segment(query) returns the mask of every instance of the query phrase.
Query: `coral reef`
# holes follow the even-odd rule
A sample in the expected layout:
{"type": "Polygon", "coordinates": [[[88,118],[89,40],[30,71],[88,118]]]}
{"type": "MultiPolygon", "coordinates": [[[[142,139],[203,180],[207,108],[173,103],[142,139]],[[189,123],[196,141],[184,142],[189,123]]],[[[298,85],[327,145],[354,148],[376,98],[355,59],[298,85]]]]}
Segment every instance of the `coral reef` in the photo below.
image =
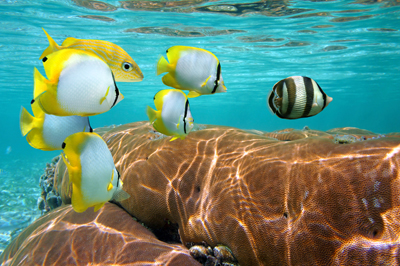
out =
{"type": "Polygon", "coordinates": [[[62,202],[61,198],[54,188],[54,177],[55,169],[57,164],[60,159],[60,156],[56,156],[56,157],[52,159],[51,163],[46,164],[45,174],[41,176],[39,181],[39,185],[42,191],[40,196],[37,201],[38,208],[43,214],[48,212],[60,206],[61,206],[62,202]]]}
{"type": "Polygon", "coordinates": [[[188,250],[181,245],[168,244],[160,241],[149,231],[137,222],[125,211],[114,204],[106,203],[102,209],[95,213],[92,207],[82,214],[74,212],[71,205],[61,207],[38,219],[18,236],[6,249],[0,257],[0,262],[6,265],[127,265],[201,265],[191,257],[188,250]]]}
{"type": "MultiPolygon", "coordinates": [[[[128,200],[121,202],[119,206],[155,232],[170,230],[163,238],[164,244],[180,240],[188,249],[181,247],[184,254],[191,254],[203,264],[243,265],[346,265],[355,261],[361,265],[394,264],[398,261],[400,249],[400,172],[400,133],[381,135],[355,128],[340,128],[322,132],[305,127],[301,130],[287,129],[269,133],[252,130],[247,131],[229,127],[203,125],[188,135],[185,140],[169,141],[170,137],[161,138],[148,122],[137,122],[108,129],[99,130],[109,147],[124,184],[124,188],[131,196],[128,200]]],[[[54,187],[66,205],[70,202],[71,190],[65,165],[60,160],[55,171],[54,187]]],[[[66,209],[62,207],[48,214],[58,221],[66,209]]],[[[78,214],[71,215],[71,223],[80,219],[78,214]]],[[[120,220],[121,226],[134,218],[120,220]]],[[[21,256],[29,251],[17,251],[21,256]]],[[[26,240],[24,247],[34,240],[26,240]]],[[[74,234],[75,238],[80,239],[79,234],[74,234]]],[[[16,247],[14,242],[9,249],[16,247]]],[[[99,218],[90,218],[98,222],[99,218]]]]}

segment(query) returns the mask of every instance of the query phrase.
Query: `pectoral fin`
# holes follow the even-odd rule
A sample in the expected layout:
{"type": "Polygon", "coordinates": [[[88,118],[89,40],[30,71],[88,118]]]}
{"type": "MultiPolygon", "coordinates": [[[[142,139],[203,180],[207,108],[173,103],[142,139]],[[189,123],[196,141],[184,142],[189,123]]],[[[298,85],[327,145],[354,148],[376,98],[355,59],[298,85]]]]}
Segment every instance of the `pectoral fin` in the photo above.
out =
{"type": "Polygon", "coordinates": [[[210,75],[201,86],[202,87],[204,87],[207,83],[208,81],[211,77],[211,75],[210,75]]]}
{"type": "Polygon", "coordinates": [[[108,87],[106,92],[105,96],[103,96],[100,100],[100,105],[103,103],[107,96],[109,92],[110,87],[108,87]]]}

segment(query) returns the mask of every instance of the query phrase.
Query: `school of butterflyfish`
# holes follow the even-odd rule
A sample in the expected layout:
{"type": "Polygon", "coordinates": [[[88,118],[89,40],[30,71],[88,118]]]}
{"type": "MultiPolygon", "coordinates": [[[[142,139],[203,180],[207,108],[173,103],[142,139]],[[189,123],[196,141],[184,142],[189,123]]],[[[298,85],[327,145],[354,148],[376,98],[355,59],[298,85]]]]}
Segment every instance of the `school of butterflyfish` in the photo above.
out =
{"type": "MultiPolygon", "coordinates": [[[[43,63],[45,76],[40,73],[38,69],[34,68],[34,89],[31,104],[32,116],[25,108],[21,106],[20,119],[21,133],[32,147],[46,151],[62,150],[61,154],[69,172],[69,180],[72,185],[72,206],[76,212],[83,212],[91,206],[96,212],[109,200],[122,201],[131,196],[124,191],[120,174],[116,168],[111,154],[106,143],[90,126],[89,117],[106,112],[118,104],[124,97],[117,86],[116,82],[140,82],[144,78],[140,68],[127,52],[117,45],[107,41],[79,39],[68,37],[59,46],[45,30],[49,44],[40,57],[43,63]]],[[[184,139],[192,131],[194,121],[191,113],[188,99],[227,91],[222,77],[220,60],[212,53],[200,48],[184,46],[172,46],[166,52],[166,57],[160,56],[156,65],[156,75],[167,73],[161,78],[164,84],[172,88],[158,91],[153,98],[155,109],[147,105],[146,113],[155,131],[171,137],[170,141],[184,139]],[[189,91],[186,95],[185,90],[189,91]]],[[[267,104],[272,113],[283,119],[295,119],[313,116],[322,111],[332,100],[313,79],[302,76],[294,76],[283,79],[275,84],[267,98],[267,104]]]]}

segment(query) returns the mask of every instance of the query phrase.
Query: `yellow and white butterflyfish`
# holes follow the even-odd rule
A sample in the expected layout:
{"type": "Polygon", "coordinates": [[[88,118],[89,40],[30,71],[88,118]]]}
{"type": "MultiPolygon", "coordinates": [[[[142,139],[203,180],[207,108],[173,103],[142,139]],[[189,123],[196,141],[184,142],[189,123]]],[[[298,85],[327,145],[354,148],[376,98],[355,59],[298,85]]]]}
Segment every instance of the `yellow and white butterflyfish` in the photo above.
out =
{"type": "Polygon", "coordinates": [[[97,133],[80,132],[71,135],[66,138],[62,146],[63,150],[62,157],[68,169],[70,184],[72,181],[72,195],[71,200],[73,208],[76,212],[83,212],[90,207],[94,207],[95,212],[101,208],[105,203],[111,200],[122,201],[130,197],[128,193],[123,190],[123,184],[119,173],[114,164],[113,158],[104,140],[97,133]]]}
{"type": "Polygon", "coordinates": [[[43,29],[49,41],[49,45],[42,54],[39,59],[41,59],[56,51],[69,48],[94,52],[107,63],[113,72],[116,82],[139,82],[143,80],[143,75],[138,65],[137,64],[126,51],[119,46],[109,41],[97,40],[92,40],[78,39],[71,37],[66,38],[63,42],[61,46],[57,44],[47,32],[43,29]]]}
{"type": "Polygon", "coordinates": [[[170,141],[172,141],[178,138],[184,139],[187,134],[193,129],[193,118],[191,114],[188,100],[185,93],[180,90],[174,89],[166,89],[158,92],[154,97],[154,103],[157,110],[152,109],[150,106],[147,106],[147,115],[155,130],[165,135],[173,136],[170,141]]]}
{"type": "Polygon", "coordinates": [[[200,48],[183,46],[174,46],[166,50],[168,61],[162,56],[159,59],[157,63],[157,75],[167,72],[162,78],[163,83],[168,86],[183,90],[189,90],[187,97],[191,98],[206,94],[212,94],[227,91],[221,73],[221,65],[217,57],[212,53],[206,50],[200,48]]]}
{"type": "Polygon", "coordinates": [[[34,75],[34,95],[40,106],[45,113],[60,116],[69,116],[73,115],[88,116],[104,113],[109,110],[123,99],[123,95],[119,91],[114,79],[112,72],[107,64],[100,58],[91,52],[73,49],[63,49],[52,53],[42,59],[45,71],[48,79],[41,75],[39,71],[35,68],[34,75]]]}
{"type": "Polygon", "coordinates": [[[27,142],[34,148],[47,151],[56,150],[61,150],[63,141],[70,135],[79,132],[92,132],[93,130],[90,125],[88,117],[76,116],[60,116],[50,115],[43,112],[36,101],[32,99],[31,106],[34,116],[33,116],[23,107],[21,107],[20,118],[20,127],[22,135],[26,137],[27,142]]]}

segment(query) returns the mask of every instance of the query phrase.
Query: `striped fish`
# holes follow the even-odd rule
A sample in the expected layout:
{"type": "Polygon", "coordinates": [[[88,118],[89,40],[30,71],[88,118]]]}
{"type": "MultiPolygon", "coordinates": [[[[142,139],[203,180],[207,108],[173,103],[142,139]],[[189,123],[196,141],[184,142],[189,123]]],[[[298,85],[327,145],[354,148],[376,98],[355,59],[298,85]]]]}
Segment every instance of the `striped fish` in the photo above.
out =
{"type": "Polygon", "coordinates": [[[294,119],[313,116],[322,111],[332,100],[332,98],[326,95],[319,85],[313,79],[302,76],[292,76],[278,82],[273,86],[272,91],[267,98],[267,103],[271,111],[279,117],[286,119],[294,119]]]}
{"type": "Polygon", "coordinates": [[[52,53],[61,49],[71,48],[93,52],[107,63],[113,72],[115,80],[121,82],[139,82],[143,80],[143,75],[139,67],[134,60],[130,57],[128,53],[119,46],[107,41],[99,40],[90,40],[78,39],[71,37],[66,38],[60,47],[43,28],[49,42],[49,46],[42,54],[39,59],[41,59],[52,53]]]}

